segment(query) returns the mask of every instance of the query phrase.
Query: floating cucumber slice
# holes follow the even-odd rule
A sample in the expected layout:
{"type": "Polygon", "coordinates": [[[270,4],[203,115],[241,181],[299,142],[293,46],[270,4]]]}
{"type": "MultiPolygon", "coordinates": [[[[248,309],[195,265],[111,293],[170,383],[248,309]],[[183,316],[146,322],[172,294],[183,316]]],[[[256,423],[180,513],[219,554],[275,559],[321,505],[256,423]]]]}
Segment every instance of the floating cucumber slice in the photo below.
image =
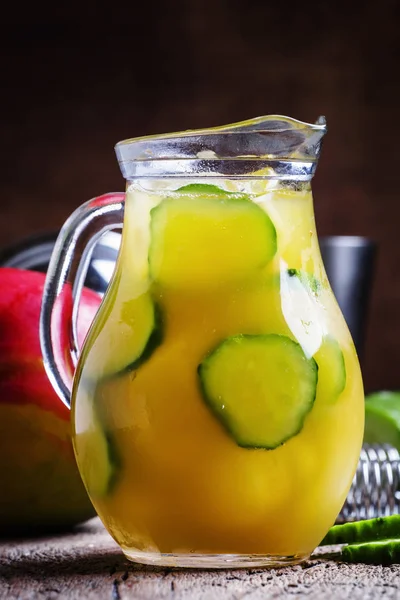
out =
{"type": "Polygon", "coordinates": [[[141,364],[149,358],[158,345],[162,342],[163,334],[161,309],[153,300],[150,293],[146,292],[134,298],[122,301],[117,298],[110,306],[105,308],[99,319],[95,324],[99,332],[89,353],[84,370],[85,379],[98,379],[100,373],[102,379],[107,379],[115,375],[138,368],[141,364]]]}
{"type": "Polygon", "coordinates": [[[319,349],[314,358],[318,366],[318,383],[317,390],[318,398],[323,402],[334,403],[343,391],[346,385],[346,368],[343,353],[337,340],[331,336],[325,336],[319,349]]]}
{"type": "MultiPolygon", "coordinates": [[[[177,191],[179,193],[184,193],[188,194],[191,193],[196,194],[201,193],[199,194],[214,195],[219,195],[223,196],[227,194],[236,193],[234,192],[225,190],[217,186],[212,184],[195,183],[193,184],[188,184],[179,188],[177,191]]],[[[240,192],[237,193],[241,196],[240,192]]]]}
{"type": "Polygon", "coordinates": [[[112,361],[114,367],[109,369],[114,373],[138,368],[141,364],[149,358],[157,346],[161,344],[163,338],[161,309],[158,304],[154,302],[150,294],[146,293],[137,298],[125,301],[122,307],[121,314],[121,321],[130,328],[121,334],[121,346],[112,361]]]}
{"type": "Polygon", "coordinates": [[[112,493],[117,481],[121,466],[121,462],[113,435],[107,428],[105,421],[101,416],[101,408],[96,404],[96,397],[91,405],[89,428],[79,436],[79,448],[78,457],[80,466],[89,495],[93,498],[102,498],[112,493]]]}
{"type": "Polygon", "coordinates": [[[396,391],[380,391],[366,396],[365,401],[365,421],[364,442],[368,443],[389,444],[395,447],[400,451],[400,392],[396,391]]]}
{"type": "Polygon", "coordinates": [[[250,448],[274,449],[299,433],[303,427],[304,421],[314,404],[318,375],[318,367],[313,358],[307,359],[300,345],[285,336],[272,334],[268,335],[238,335],[227,338],[209,355],[203,360],[198,369],[202,392],[205,400],[214,413],[239,446],[250,448]]]}
{"type": "Polygon", "coordinates": [[[217,285],[226,281],[236,281],[265,266],[275,254],[277,246],[275,227],[266,212],[245,195],[225,191],[213,185],[199,184],[191,184],[166,197],[160,204],[151,210],[151,239],[149,253],[150,276],[160,284],[173,287],[195,287],[209,285],[217,285]]]}
{"type": "Polygon", "coordinates": [[[91,448],[87,450],[90,459],[83,468],[86,483],[89,495],[94,498],[101,498],[111,494],[115,486],[120,468],[120,463],[115,448],[115,443],[112,435],[101,428],[98,424],[96,428],[88,433],[86,443],[91,448]]]}

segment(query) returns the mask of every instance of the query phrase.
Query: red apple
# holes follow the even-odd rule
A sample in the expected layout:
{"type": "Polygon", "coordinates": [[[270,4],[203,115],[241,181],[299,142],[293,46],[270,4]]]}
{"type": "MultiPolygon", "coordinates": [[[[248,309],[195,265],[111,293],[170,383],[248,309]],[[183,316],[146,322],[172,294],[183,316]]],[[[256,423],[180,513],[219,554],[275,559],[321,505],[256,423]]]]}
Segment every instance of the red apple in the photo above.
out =
{"type": "MultiPolygon", "coordinates": [[[[71,440],[70,412],[57,396],[50,383],[44,369],[39,339],[39,320],[45,275],[37,272],[0,267],[0,534],[10,534],[30,531],[61,530],[88,519],[95,514],[85,490],[76,465],[71,440]]],[[[83,289],[78,325],[79,337],[83,339],[102,299],[89,289],[83,289]]]]}

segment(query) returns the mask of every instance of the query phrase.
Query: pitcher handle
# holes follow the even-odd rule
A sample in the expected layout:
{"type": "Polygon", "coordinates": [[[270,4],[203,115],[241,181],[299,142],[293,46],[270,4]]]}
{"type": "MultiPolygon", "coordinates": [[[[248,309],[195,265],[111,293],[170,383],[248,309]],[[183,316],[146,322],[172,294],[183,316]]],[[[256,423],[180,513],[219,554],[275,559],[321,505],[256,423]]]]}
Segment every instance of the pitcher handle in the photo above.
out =
{"type": "Polygon", "coordinates": [[[75,210],[65,223],[59,233],[50,261],[44,287],[40,318],[40,341],[44,366],[51,383],[57,394],[68,408],[71,403],[71,393],[73,377],[79,354],[77,321],[80,297],[94,247],[103,234],[112,229],[122,229],[125,193],[108,193],[88,201],[75,210]]]}

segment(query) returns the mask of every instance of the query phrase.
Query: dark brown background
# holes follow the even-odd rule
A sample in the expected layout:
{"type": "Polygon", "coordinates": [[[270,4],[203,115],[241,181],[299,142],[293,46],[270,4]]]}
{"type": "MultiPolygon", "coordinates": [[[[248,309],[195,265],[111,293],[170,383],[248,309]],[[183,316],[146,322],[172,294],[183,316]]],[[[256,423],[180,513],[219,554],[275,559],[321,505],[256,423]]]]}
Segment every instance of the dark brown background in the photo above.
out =
{"type": "Polygon", "coordinates": [[[359,3],[321,2],[293,3],[287,2],[210,0],[157,2],[115,3],[111,13],[99,2],[72,1],[40,11],[36,3],[10,5],[11,15],[2,19],[1,45],[2,55],[0,111],[1,134],[0,239],[3,246],[35,232],[58,228],[75,207],[87,199],[105,191],[124,190],[113,149],[114,144],[125,137],[221,124],[268,113],[286,114],[310,122],[325,113],[329,129],[314,186],[318,234],[354,234],[368,236],[377,241],[380,248],[370,314],[364,370],[366,389],[400,387],[400,324],[397,313],[400,298],[399,119],[399,2],[387,0],[359,3]]]}

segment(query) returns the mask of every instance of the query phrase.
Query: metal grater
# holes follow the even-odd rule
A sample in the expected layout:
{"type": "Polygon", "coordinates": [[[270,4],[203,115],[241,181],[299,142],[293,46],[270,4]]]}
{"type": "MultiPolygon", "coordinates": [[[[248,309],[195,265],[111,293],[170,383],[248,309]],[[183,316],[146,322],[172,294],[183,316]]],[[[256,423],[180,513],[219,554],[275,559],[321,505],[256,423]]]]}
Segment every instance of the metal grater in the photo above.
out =
{"type": "Polygon", "coordinates": [[[389,445],[370,445],[364,444],[361,452],[358,467],[351,488],[344,505],[336,521],[338,523],[349,521],[366,519],[400,513],[400,452],[395,448],[389,445]]]}

